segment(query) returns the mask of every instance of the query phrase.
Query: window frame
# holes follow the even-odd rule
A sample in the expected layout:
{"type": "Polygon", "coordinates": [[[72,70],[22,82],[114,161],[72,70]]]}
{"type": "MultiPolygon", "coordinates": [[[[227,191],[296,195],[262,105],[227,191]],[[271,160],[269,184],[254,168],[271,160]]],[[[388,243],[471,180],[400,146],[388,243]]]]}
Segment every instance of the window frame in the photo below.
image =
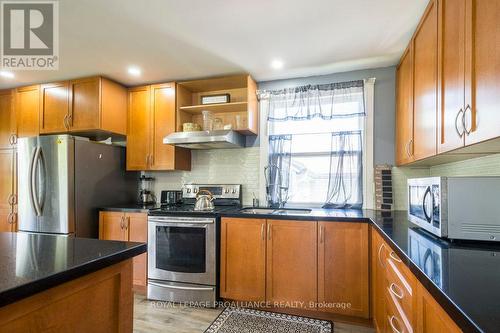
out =
{"type": "MultiPolygon", "coordinates": [[[[373,137],[374,129],[374,90],[375,78],[364,79],[364,92],[365,110],[366,116],[364,117],[363,132],[363,152],[362,156],[363,170],[362,180],[363,182],[363,209],[374,209],[375,205],[374,172],[374,141],[373,137]]],[[[259,103],[260,113],[260,136],[259,140],[260,146],[260,161],[259,184],[259,199],[262,204],[267,204],[266,198],[265,179],[264,168],[268,165],[269,153],[269,146],[268,111],[267,103],[259,103]]],[[[317,207],[318,203],[305,203],[292,203],[291,206],[298,207],[317,207]]],[[[315,156],[330,155],[330,153],[317,153],[295,153],[291,155],[308,154],[302,156],[315,156]]]]}

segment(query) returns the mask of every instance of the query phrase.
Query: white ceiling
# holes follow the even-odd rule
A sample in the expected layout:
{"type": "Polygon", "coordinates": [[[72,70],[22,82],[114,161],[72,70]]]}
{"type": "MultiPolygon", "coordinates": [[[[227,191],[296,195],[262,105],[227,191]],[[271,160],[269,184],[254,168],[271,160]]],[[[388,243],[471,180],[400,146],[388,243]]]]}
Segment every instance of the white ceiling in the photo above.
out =
{"type": "Polygon", "coordinates": [[[396,64],[425,8],[427,0],[231,0],[104,0],[60,0],[60,65],[58,71],[31,71],[15,72],[15,79],[0,78],[0,88],[100,74],[107,76],[127,85],[186,79],[244,72],[249,72],[259,81],[321,74],[387,66],[396,64]],[[140,67],[143,74],[137,78],[129,76],[126,69],[132,65],[140,67]],[[277,57],[285,62],[282,70],[272,70],[269,64],[277,57]]]}

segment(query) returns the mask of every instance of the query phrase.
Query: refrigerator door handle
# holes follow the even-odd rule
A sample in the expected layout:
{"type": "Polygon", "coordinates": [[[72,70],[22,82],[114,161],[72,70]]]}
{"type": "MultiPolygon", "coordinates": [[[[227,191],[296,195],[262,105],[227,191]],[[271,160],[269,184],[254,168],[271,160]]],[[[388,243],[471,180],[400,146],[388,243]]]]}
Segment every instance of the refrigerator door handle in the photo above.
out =
{"type": "Polygon", "coordinates": [[[36,216],[41,216],[42,214],[38,196],[37,179],[37,172],[41,151],[41,147],[37,147],[35,150],[34,157],[32,160],[31,170],[31,174],[30,191],[31,196],[35,210],[36,216]]]}

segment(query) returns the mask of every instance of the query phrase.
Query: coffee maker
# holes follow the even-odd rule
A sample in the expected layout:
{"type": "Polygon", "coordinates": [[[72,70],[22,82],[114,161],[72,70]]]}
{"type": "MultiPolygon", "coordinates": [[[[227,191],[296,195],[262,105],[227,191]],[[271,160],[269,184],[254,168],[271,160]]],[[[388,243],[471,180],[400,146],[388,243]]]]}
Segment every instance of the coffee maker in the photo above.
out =
{"type": "Polygon", "coordinates": [[[140,184],[140,188],[138,200],[138,204],[146,206],[147,205],[151,205],[156,203],[156,198],[152,190],[152,185],[155,179],[152,177],[151,177],[143,175],[139,178],[140,184]]]}

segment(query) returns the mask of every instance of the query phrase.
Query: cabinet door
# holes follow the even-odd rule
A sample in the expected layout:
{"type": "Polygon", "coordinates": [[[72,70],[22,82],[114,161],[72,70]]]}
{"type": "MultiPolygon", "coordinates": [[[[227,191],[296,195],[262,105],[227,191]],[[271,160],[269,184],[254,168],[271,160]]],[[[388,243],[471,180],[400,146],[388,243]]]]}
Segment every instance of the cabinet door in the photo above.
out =
{"type": "MultiPolygon", "coordinates": [[[[147,243],[147,213],[128,213],[125,215],[128,234],[128,240],[130,241],[147,243]]],[[[134,286],[139,287],[140,291],[145,291],[147,283],[147,253],[145,253],[140,255],[133,258],[133,282],[134,286]]]]}
{"type": "Polygon", "coordinates": [[[431,333],[438,332],[457,333],[462,331],[459,328],[443,309],[419,282],[417,285],[417,332],[422,333],[431,333]]]}
{"type": "Polygon", "coordinates": [[[105,131],[122,135],[126,135],[127,119],[127,90],[124,86],[105,78],[101,78],[101,114],[100,121],[101,119],[100,129],[105,131]]]}
{"type": "Polygon", "coordinates": [[[397,86],[396,125],[396,161],[397,165],[403,165],[412,161],[413,143],[413,48],[411,42],[410,45],[402,57],[399,65],[397,69],[397,86]]]}
{"type": "Polygon", "coordinates": [[[99,239],[107,240],[111,240],[128,241],[128,235],[125,228],[125,216],[123,212],[105,212],[101,211],[99,214],[99,239]]]}
{"type": "Polygon", "coordinates": [[[273,302],[283,302],[283,306],[292,307],[311,308],[310,303],[317,303],[317,223],[308,221],[267,220],[267,269],[266,300],[273,302]]]}
{"type": "Polygon", "coordinates": [[[60,133],[69,130],[68,116],[69,110],[69,99],[68,97],[69,81],[54,83],[41,85],[40,108],[40,133],[44,134],[51,133],[60,133]]]}
{"type": "Polygon", "coordinates": [[[437,87],[437,64],[438,21],[438,12],[436,0],[431,0],[414,37],[414,129],[413,138],[414,158],[417,160],[436,155],[437,136],[437,87]]]}
{"type": "Polygon", "coordinates": [[[470,134],[466,135],[465,141],[466,145],[472,144],[500,136],[500,118],[499,114],[500,100],[500,31],[499,27],[500,15],[500,2],[495,0],[467,0],[466,39],[466,105],[467,111],[465,115],[466,127],[470,134]]]}
{"type": "Polygon", "coordinates": [[[92,77],[90,78],[79,79],[70,81],[69,85],[70,101],[69,117],[70,131],[76,131],[94,130],[100,128],[100,109],[101,103],[100,94],[101,90],[99,77],[92,77]]]}
{"type": "Polygon", "coordinates": [[[365,318],[369,318],[369,277],[368,269],[369,265],[368,254],[368,225],[364,223],[319,222],[318,243],[318,300],[319,304],[329,305],[319,309],[331,312],[365,318]],[[342,307],[341,304],[350,304],[350,307],[342,307]]]}
{"type": "Polygon", "coordinates": [[[441,0],[439,3],[439,24],[440,36],[439,40],[440,46],[438,50],[439,62],[439,69],[441,77],[441,99],[438,114],[438,153],[444,152],[459,148],[464,145],[464,130],[462,122],[463,119],[465,91],[465,74],[464,70],[465,62],[465,6],[466,0],[441,0]]]}
{"type": "Polygon", "coordinates": [[[175,147],[171,145],[167,145],[163,144],[163,138],[169,134],[175,132],[175,115],[176,111],[175,106],[175,82],[151,86],[151,125],[152,131],[151,150],[151,170],[173,170],[175,167],[175,147]]]}
{"type": "Polygon", "coordinates": [[[151,123],[151,111],[150,86],[131,88],[128,93],[128,112],[127,135],[127,148],[126,152],[127,166],[127,170],[149,170],[151,138],[152,134],[151,123]]]}
{"type": "Polygon", "coordinates": [[[0,182],[0,231],[15,231],[15,217],[14,213],[15,197],[15,151],[12,149],[7,149],[3,150],[0,150],[0,175],[2,175],[0,182]]]}
{"type": "Polygon", "coordinates": [[[221,225],[221,259],[220,292],[221,297],[234,300],[247,301],[264,301],[265,297],[266,239],[266,220],[262,219],[230,218],[223,218],[221,225]]]}
{"type": "Polygon", "coordinates": [[[372,226],[371,232],[372,240],[371,256],[372,278],[372,308],[375,327],[378,332],[385,332],[387,323],[386,314],[386,304],[385,300],[386,290],[386,260],[388,252],[387,246],[376,230],[375,231],[372,226]]]}
{"type": "Polygon", "coordinates": [[[0,149],[11,148],[15,142],[15,120],[12,102],[12,90],[2,90],[0,93],[0,149]]]}
{"type": "Polygon", "coordinates": [[[40,93],[40,88],[39,84],[34,86],[30,86],[18,88],[16,89],[15,98],[15,109],[17,128],[17,133],[18,137],[28,137],[37,136],[39,133],[39,111],[40,103],[39,99],[40,93]]]}

